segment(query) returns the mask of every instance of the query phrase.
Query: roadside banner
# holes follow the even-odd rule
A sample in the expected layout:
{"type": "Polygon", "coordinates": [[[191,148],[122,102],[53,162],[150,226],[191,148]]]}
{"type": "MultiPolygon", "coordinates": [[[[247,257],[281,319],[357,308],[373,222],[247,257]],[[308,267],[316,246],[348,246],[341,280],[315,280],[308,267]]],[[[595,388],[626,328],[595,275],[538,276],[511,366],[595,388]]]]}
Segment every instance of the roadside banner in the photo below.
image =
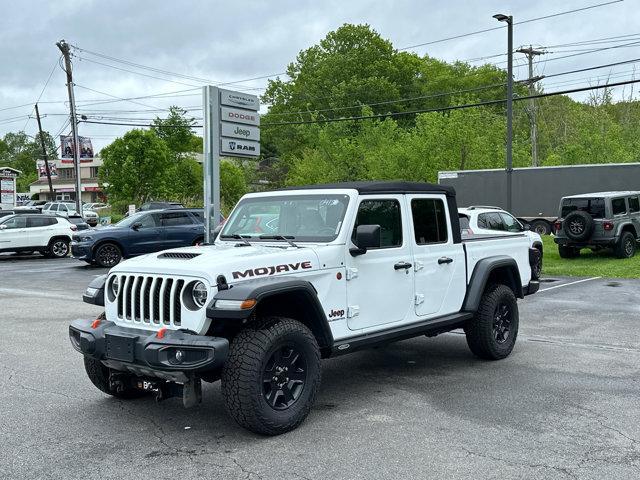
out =
{"type": "MultiPolygon", "coordinates": [[[[36,166],[39,180],[47,179],[46,169],[46,165],[43,159],[36,162],[36,166]]],[[[49,162],[49,170],[51,179],[58,179],[57,165],[53,162],[49,162]]]]}
{"type": "MultiPolygon", "coordinates": [[[[73,136],[68,136],[60,135],[61,149],[61,158],[64,163],[73,163],[73,148],[74,150],[73,136]]],[[[92,145],[91,138],[79,136],[80,150],[80,157],[81,161],[91,161],[94,155],[92,145]]]]}

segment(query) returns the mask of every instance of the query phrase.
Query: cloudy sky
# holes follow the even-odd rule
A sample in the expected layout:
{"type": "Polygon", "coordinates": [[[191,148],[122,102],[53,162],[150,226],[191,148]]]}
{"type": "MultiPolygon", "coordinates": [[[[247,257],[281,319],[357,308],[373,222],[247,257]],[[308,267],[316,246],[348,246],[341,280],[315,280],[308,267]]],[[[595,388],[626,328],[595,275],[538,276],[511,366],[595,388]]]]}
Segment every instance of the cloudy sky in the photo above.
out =
{"type": "MultiPolygon", "coordinates": [[[[397,0],[393,1],[341,0],[204,1],[112,0],[105,2],[86,0],[26,1],[5,5],[0,33],[0,134],[24,129],[29,136],[38,132],[35,120],[27,118],[49,79],[40,99],[43,128],[53,134],[64,131],[68,117],[64,72],[58,66],[59,52],[55,44],[60,38],[80,48],[73,59],[78,111],[94,117],[139,119],[143,124],[173,104],[192,109],[193,117],[200,116],[200,87],[206,83],[243,81],[232,86],[260,95],[267,80],[244,80],[281,73],[298,53],[344,23],[368,23],[399,49],[501,25],[491,18],[494,13],[512,14],[517,22],[603,3],[607,0],[524,1],[466,0],[397,0]],[[124,101],[113,100],[149,95],[156,97],[124,101]]],[[[514,25],[514,46],[529,45],[549,47],[536,66],[536,74],[551,74],[640,57],[640,11],[636,0],[626,0],[597,8],[514,25]]],[[[500,29],[409,49],[421,55],[427,54],[449,61],[491,56],[483,62],[494,62],[505,68],[506,29],[500,29]]],[[[634,64],[630,64],[544,80],[545,90],[552,91],[604,83],[608,75],[612,82],[634,78],[634,64]]],[[[81,124],[79,134],[92,137],[96,151],[126,131],[127,127],[81,124]]],[[[524,56],[516,53],[515,79],[527,78],[524,56]]],[[[618,98],[623,94],[621,87],[615,91],[618,98]]]]}

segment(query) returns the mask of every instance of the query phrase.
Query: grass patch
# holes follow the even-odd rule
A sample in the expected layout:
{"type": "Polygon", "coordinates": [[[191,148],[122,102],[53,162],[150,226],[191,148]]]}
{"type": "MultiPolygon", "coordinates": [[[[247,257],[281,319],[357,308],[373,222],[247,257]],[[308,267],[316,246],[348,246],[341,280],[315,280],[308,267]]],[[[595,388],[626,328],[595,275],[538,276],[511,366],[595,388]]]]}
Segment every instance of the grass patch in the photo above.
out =
{"type": "Polygon", "coordinates": [[[543,276],[573,276],[596,277],[640,278],[640,251],[631,259],[617,259],[611,250],[605,250],[595,253],[588,249],[582,249],[580,257],[573,259],[563,259],[559,257],[558,247],[554,242],[552,236],[542,236],[544,245],[543,276]]]}

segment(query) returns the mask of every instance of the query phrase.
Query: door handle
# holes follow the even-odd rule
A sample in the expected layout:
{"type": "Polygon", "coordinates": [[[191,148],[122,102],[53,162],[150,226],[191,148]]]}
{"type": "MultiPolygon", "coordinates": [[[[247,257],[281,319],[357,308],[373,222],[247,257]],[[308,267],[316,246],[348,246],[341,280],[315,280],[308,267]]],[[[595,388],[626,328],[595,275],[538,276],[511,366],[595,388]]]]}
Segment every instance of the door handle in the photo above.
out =
{"type": "Polygon", "coordinates": [[[407,269],[411,268],[412,264],[407,262],[399,262],[394,265],[394,269],[396,270],[407,269]]]}
{"type": "Polygon", "coordinates": [[[438,260],[438,264],[448,264],[453,262],[453,259],[448,257],[440,257],[438,260]]]}

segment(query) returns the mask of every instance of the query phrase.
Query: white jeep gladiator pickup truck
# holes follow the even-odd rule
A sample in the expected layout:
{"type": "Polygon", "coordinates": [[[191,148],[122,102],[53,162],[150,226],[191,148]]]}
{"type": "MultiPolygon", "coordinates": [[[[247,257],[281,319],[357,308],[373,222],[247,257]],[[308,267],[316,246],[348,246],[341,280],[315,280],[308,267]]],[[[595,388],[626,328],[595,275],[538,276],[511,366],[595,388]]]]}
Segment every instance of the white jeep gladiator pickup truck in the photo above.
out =
{"type": "Polygon", "coordinates": [[[90,284],[83,297],[86,302],[105,306],[105,313],[96,319],[75,320],[69,330],[71,344],[84,355],[85,370],[93,384],[105,393],[125,399],[153,391],[159,399],[181,395],[187,408],[201,401],[201,381],[212,382],[219,380],[229,413],[242,426],[257,433],[275,435],[294,429],[305,419],[313,405],[321,381],[321,358],[345,354],[368,347],[422,335],[432,336],[462,327],[471,351],[480,358],[497,360],[508,356],[515,345],[519,321],[517,299],[538,291],[538,282],[531,279],[531,266],[539,255],[523,234],[471,237],[462,241],[454,189],[444,186],[396,181],[343,183],[244,195],[213,244],[170,250],[124,261],[90,284]]]}

